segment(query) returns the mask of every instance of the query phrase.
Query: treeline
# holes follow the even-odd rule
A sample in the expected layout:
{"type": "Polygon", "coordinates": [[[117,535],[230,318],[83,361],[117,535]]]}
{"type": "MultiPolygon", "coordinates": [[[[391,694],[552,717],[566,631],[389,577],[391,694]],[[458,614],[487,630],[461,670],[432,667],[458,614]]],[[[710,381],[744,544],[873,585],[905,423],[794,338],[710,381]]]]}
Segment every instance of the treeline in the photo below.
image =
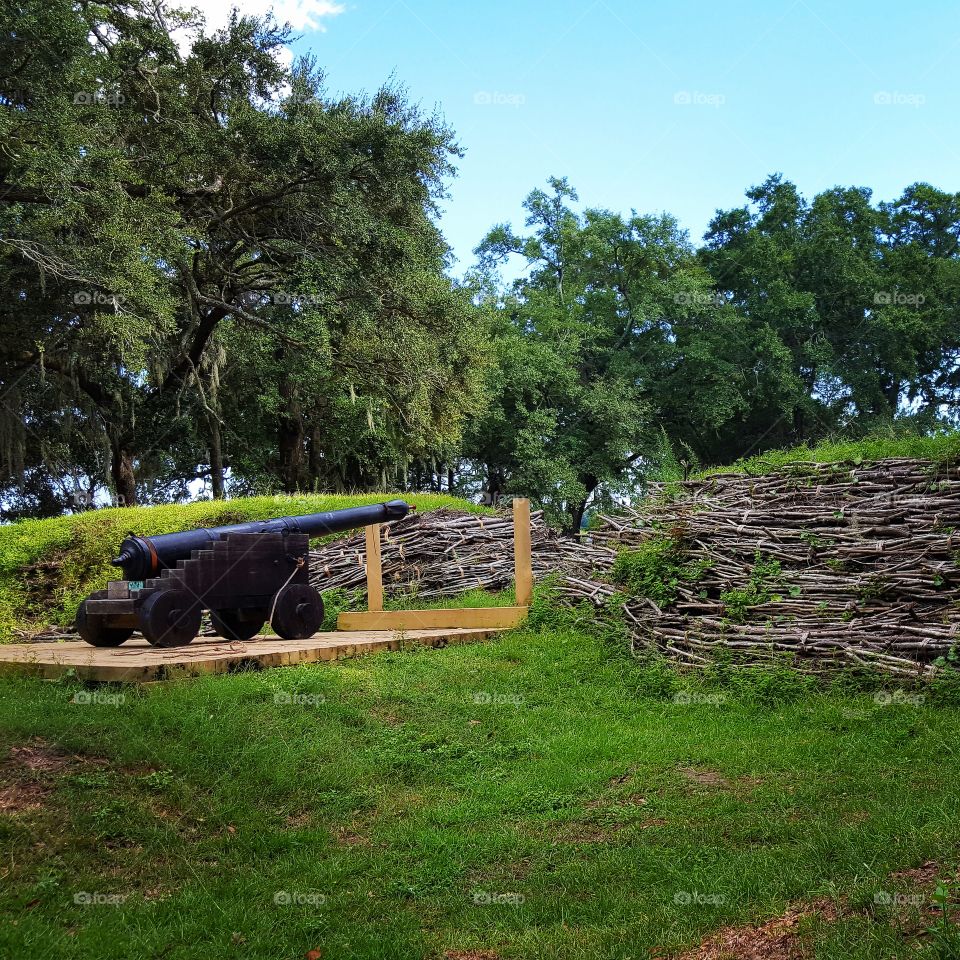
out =
{"type": "Polygon", "coordinates": [[[365,98],[331,98],[314,62],[281,66],[287,31],[268,21],[236,17],[220,32],[147,0],[89,5],[49,0],[4,6],[0,51],[0,389],[1,510],[4,517],[48,515],[103,502],[137,503],[275,490],[445,489],[531,495],[574,529],[591,502],[634,488],[666,462],[717,463],[799,441],[896,428],[929,431],[954,421],[957,386],[960,196],[917,183],[894,202],[875,204],[866,188],[835,188],[807,201],[778,176],[751,190],[742,209],[718,212],[698,250],[671,217],[580,210],[574,190],[562,179],[528,196],[525,234],[498,225],[480,243],[476,270],[454,281],[435,206],[460,150],[450,129],[390,88],[365,98]]]}
{"type": "Polygon", "coordinates": [[[670,215],[625,217],[603,210],[573,211],[576,194],[564,180],[552,180],[549,192],[534,191],[525,202],[527,234],[517,236],[507,225],[494,228],[478,248],[485,299],[497,328],[492,405],[470,428],[465,449],[499,489],[533,491],[576,528],[590,499],[632,487],[668,460],[671,467],[730,463],[742,456],[833,436],[859,437],[888,429],[927,432],[955,424],[960,373],[960,196],[916,183],[892,203],[873,204],[867,188],[833,188],[806,202],[792,183],[773,175],[748,193],[745,207],[716,213],[698,250],[670,215]],[[497,282],[497,268],[506,261],[520,262],[523,275],[504,290],[497,282]]]}

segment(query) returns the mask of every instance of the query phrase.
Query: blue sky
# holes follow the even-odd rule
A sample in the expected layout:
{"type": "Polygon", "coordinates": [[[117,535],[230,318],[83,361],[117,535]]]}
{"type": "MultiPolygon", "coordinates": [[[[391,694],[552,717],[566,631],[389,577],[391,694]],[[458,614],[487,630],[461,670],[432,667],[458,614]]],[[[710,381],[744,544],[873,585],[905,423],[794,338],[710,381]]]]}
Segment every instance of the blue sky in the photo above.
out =
{"type": "Polygon", "coordinates": [[[472,250],[493,222],[510,221],[522,226],[521,200],[550,175],[568,176],[585,205],[644,212],[670,211],[698,242],[715,209],[742,205],[744,189],[780,171],[809,196],[836,184],[869,186],[877,199],[892,199],[908,184],[922,179],[950,191],[960,190],[960,83],[960,3],[930,0],[911,3],[811,0],[647,3],[622,0],[460,3],[426,0],[280,0],[276,13],[304,26],[296,51],[312,50],[326,70],[331,92],[372,91],[393,75],[426,110],[436,107],[454,129],[465,152],[440,224],[458,259],[457,273],[472,265],[472,250]]]}

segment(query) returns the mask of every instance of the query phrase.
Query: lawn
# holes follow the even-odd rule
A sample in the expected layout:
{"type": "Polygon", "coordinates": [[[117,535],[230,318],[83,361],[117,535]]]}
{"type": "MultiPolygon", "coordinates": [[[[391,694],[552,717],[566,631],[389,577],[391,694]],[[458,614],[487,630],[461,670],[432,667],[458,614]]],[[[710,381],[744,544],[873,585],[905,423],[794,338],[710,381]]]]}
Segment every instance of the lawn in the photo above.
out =
{"type": "Polygon", "coordinates": [[[705,683],[635,662],[605,640],[560,622],[543,622],[483,644],[188,681],[137,689],[20,680],[0,682],[0,834],[2,838],[0,956],[31,958],[376,958],[640,958],[689,949],[721,925],[761,922],[821,898],[837,907],[836,921],[803,920],[798,929],[809,956],[836,958],[951,957],[957,949],[932,915],[930,877],[890,875],[934,861],[929,875],[954,876],[960,843],[960,714],[949,691],[902,694],[814,686],[784,673],[705,683]]]}

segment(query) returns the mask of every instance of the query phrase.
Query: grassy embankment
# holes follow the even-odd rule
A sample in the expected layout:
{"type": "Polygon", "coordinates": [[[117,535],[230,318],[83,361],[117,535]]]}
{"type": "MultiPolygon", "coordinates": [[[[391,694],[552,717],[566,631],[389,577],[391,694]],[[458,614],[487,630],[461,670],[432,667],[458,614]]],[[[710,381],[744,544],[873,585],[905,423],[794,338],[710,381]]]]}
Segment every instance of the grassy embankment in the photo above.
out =
{"type": "MultiPolygon", "coordinates": [[[[269,496],[146,507],[105,509],[44,520],[29,520],[0,527],[0,643],[10,639],[13,630],[36,631],[50,624],[69,625],[80,600],[119,574],[109,562],[126,533],[131,530],[144,536],[204,526],[213,526],[296,514],[334,510],[391,499],[397,494],[373,494],[353,495],[321,495],[269,496]]],[[[461,509],[480,510],[477,506],[446,495],[414,494],[402,496],[422,511],[450,505],[461,509]]]]}
{"type": "Polygon", "coordinates": [[[935,463],[960,463],[960,431],[933,436],[877,436],[855,441],[840,440],[828,441],[813,445],[803,445],[787,449],[769,451],[739,460],[730,466],[709,468],[702,471],[701,476],[729,472],[761,475],[796,461],[820,463],[847,462],[857,464],[889,458],[929,460],[935,463]]]}

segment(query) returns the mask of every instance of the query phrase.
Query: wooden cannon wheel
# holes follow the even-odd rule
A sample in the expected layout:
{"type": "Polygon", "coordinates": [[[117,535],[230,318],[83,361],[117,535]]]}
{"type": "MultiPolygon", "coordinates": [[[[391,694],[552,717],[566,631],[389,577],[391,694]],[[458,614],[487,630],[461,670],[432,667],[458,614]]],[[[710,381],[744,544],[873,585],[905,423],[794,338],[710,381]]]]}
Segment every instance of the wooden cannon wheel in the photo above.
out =
{"type": "MultiPolygon", "coordinates": [[[[75,618],[75,627],[81,638],[89,644],[99,647],[116,647],[125,642],[133,634],[133,629],[124,627],[113,627],[106,625],[101,617],[88,615],[86,599],[79,604],[75,618]]],[[[107,591],[97,591],[87,599],[104,599],[107,595],[107,591]]]]}
{"type": "Polygon", "coordinates": [[[324,615],[324,607],[322,599],[317,591],[307,584],[293,583],[283,587],[275,596],[271,621],[271,626],[281,638],[291,640],[305,639],[317,632],[322,624],[324,615]]]}
{"type": "Polygon", "coordinates": [[[195,598],[185,590],[176,589],[158,590],[147,597],[140,612],[140,623],[141,631],[150,644],[159,647],[176,647],[189,644],[199,632],[201,620],[201,609],[195,598]]]}

